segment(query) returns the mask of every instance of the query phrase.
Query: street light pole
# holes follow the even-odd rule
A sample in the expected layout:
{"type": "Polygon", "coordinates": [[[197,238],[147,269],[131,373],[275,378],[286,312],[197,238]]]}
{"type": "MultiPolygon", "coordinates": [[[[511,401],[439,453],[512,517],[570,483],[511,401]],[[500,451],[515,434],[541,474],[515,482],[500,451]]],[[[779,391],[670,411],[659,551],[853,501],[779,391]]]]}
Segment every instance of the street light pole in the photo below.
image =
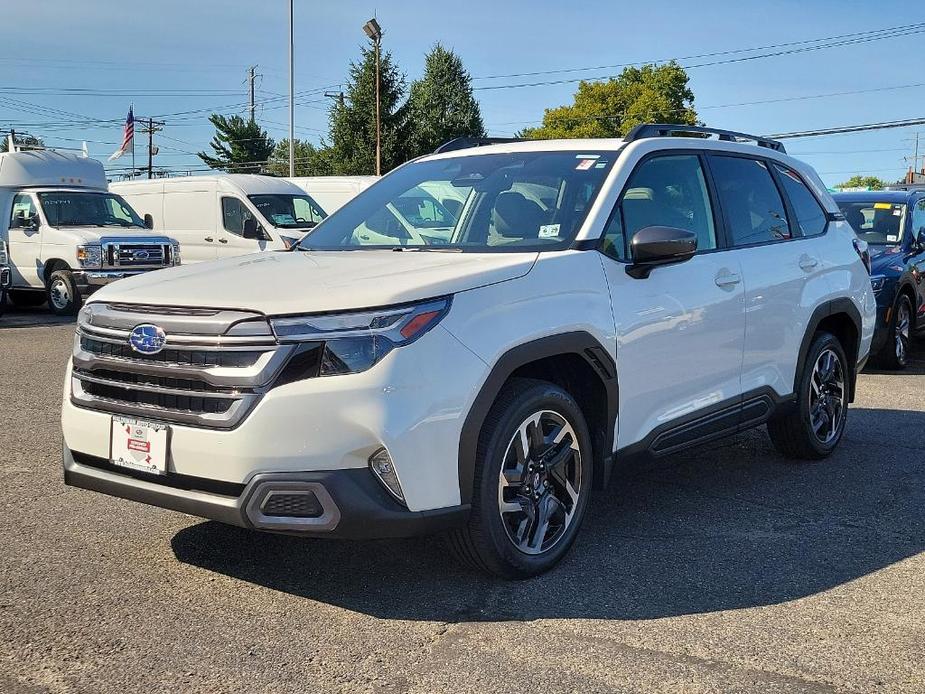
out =
{"type": "Polygon", "coordinates": [[[368,37],[373,41],[375,53],[375,81],[376,103],[376,175],[381,176],[381,131],[380,100],[380,47],[382,32],[381,28],[376,19],[374,18],[366,23],[363,28],[368,37]]]}
{"type": "Polygon", "coordinates": [[[294,178],[295,172],[294,120],[294,35],[293,6],[294,0],[290,0],[289,5],[289,176],[294,178]]]}

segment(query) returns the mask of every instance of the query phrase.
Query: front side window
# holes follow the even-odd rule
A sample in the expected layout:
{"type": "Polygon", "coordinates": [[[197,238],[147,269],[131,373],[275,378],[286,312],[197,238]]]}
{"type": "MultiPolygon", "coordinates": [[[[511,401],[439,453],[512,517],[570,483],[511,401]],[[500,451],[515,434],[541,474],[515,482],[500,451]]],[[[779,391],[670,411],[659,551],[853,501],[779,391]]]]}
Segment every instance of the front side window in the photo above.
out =
{"type": "Polygon", "coordinates": [[[719,198],[724,212],[731,237],[730,241],[733,246],[746,246],[752,244],[791,239],[792,234],[782,199],[770,172],[763,161],[741,157],[712,156],[710,160],[719,198]]]}
{"type": "Polygon", "coordinates": [[[883,201],[879,202],[871,200],[857,201],[838,199],[838,204],[847,221],[859,238],[872,245],[899,245],[902,240],[906,209],[906,204],[883,201]]]}
{"type": "Polygon", "coordinates": [[[785,192],[790,201],[798,225],[803,236],[814,236],[822,234],[825,230],[827,225],[827,215],[815,197],[796,173],[778,164],[774,164],[778,173],[785,192]]]}
{"type": "Polygon", "coordinates": [[[424,160],[405,165],[366,189],[307,235],[297,247],[304,250],[326,250],[407,247],[478,252],[504,252],[561,250],[569,247],[612,166],[617,153],[575,150],[472,155],[424,160]],[[428,192],[433,190],[455,190],[451,198],[466,202],[455,215],[428,192]]]}
{"type": "Polygon", "coordinates": [[[243,236],[243,232],[244,222],[249,219],[257,219],[250,210],[241,200],[231,197],[223,197],[221,201],[223,221],[223,226],[225,230],[238,236],[243,236]]]}
{"type": "Polygon", "coordinates": [[[28,226],[33,222],[30,221],[36,217],[37,211],[34,200],[30,194],[21,193],[14,196],[11,214],[10,228],[20,228],[28,226]]]}
{"type": "Polygon", "coordinates": [[[249,195],[248,198],[262,216],[275,227],[289,229],[307,229],[311,228],[324,219],[327,215],[309,195],[272,194],[249,195]]]}
{"type": "Polygon", "coordinates": [[[912,223],[912,230],[916,238],[925,233],[925,197],[916,204],[913,212],[912,223]]]}
{"type": "Polygon", "coordinates": [[[605,229],[602,250],[609,255],[621,259],[629,259],[629,249],[633,236],[647,226],[664,226],[684,229],[697,235],[697,250],[716,249],[716,237],[712,207],[699,157],[695,155],[671,155],[651,158],[642,163],[632,174],[620,200],[605,229]]]}
{"type": "Polygon", "coordinates": [[[109,193],[97,193],[68,191],[38,192],[38,197],[48,224],[53,227],[89,226],[106,227],[131,227],[146,228],[142,220],[121,196],[109,193]]]}

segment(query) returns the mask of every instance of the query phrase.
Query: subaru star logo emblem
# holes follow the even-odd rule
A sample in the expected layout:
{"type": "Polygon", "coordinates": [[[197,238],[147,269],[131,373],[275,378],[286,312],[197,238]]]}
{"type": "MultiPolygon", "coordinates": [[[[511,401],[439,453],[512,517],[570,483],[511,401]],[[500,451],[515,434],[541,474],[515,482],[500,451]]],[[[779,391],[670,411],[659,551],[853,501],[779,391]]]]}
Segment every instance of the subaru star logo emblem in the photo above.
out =
{"type": "Polygon", "coordinates": [[[136,260],[147,260],[149,257],[149,251],[141,249],[143,250],[137,250],[133,252],[133,258],[136,260]]]}
{"type": "Polygon", "coordinates": [[[166,334],[164,330],[158,326],[151,324],[142,324],[135,327],[130,334],[129,341],[131,348],[136,352],[147,355],[151,355],[156,354],[162,350],[166,342],[166,334]]]}

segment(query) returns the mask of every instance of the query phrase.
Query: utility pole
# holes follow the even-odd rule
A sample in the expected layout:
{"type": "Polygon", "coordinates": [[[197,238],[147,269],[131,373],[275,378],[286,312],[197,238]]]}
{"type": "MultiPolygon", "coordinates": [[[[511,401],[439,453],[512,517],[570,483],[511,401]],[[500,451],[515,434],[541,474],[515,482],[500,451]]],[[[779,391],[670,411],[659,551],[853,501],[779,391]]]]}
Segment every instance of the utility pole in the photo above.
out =
{"type": "Polygon", "coordinates": [[[248,72],[249,94],[249,117],[251,122],[254,122],[255,118],[255,91],[256,69],[257,65],[249,67],[248,72]]]}
{"type": "Polygon", "coordinates": [[[293,6],[294,0],[290,0],[289,5],[289,177],[295,177],[295,155],[294,132],[294,13],[293,6]]]}
{"type": "Polygon", "coordinates": [[[380,46],[382,34],[382,30],[375,17],[374,17],[363,26],[364,31],[369,38],[373,41],[375,53],[375,80],[376,102],[376,176],[381,175],[381,128],[380,105],[380,46]]]}
{"type": "MultiPolygon", "coordinates": [[[[153,179],[153,156],[157,153],[158,149],[153,143],[153,134],[162,130],[165,125],[165,121],[157,121],[149,117],[146,121],[142,119],[143,127],[140,129],[148,135],[148,150],[147,179],[153,179]]],[[[134,162],[133,169],[134,171],[134,162]]]]}

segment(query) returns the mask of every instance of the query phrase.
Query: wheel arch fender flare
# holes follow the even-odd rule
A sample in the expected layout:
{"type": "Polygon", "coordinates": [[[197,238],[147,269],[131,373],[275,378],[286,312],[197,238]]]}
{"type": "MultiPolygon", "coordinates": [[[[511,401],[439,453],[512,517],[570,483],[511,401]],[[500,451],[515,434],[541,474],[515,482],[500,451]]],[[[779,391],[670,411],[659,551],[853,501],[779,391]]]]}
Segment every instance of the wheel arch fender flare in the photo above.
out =
{"type": "MultiPolygon", "coordinates": [[[[605,417],[606,428],[594,453],[596,472],[600,471],[603,475],[597,477],[600,483],[605,482],[610,470],[614,445],[614,433],[619,405],[619,392],[616,365],[606,348],[592,335],[585,331],[575,331],[540,338],[514,346],[506,352],[496,361],[475,397],[464,422],[460,436],[458,455],[458,476],[461,504],[470,503],[472,498],[478,440],[487,415],[507,380],[518,370],[535,362],[554,357],[567,356],[577,356],[584,360],[591,368],[605,389],[607,402],[605,417]]],[[[597,440],[592,429],[592,440],[597,440]]]]}
{"type": "Polygon", "coordinates": [[[43,263],[42,274],[45,285],[47,286],[53,272],[60,270],[71,270],[70,264],[65,260],[58,258],[51,258],[43,263]]]}
{"type": "Polygon", "coordinates": [[[856,338],[854,345],[844,345],[849,362],[850,377],[849,382],[849,401],[853,402],[858,369],[858,360],[862,330],[862,318],[859,310],[851,299],[844,297],[840,297],[822,303],[813,311],[801,342],[794,379],[793,389],[796,394],[800,375],[804,367],[812,340],[819,328],[828,318],[839,315],[847,315],[853,325],[856,338]]]}

